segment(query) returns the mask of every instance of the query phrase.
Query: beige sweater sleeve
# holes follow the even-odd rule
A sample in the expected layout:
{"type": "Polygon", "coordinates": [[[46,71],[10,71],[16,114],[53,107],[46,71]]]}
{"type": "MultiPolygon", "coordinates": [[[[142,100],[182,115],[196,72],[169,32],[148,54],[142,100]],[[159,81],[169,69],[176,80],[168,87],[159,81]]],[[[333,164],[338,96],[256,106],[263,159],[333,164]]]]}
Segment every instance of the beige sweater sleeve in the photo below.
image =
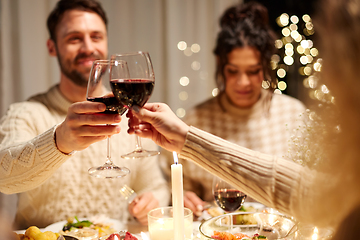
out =
{"type": "Polygon", "coordinates": [[[256,200],[270,207],[272,207],[286,214],[297,217],[299,219],[305,219],[309,220],[309,214],[311,214],[311,198],[306,198],[310,193],[310,186],[314,178],[314,172],[293,162],[247,149],[231,143],[215,136],[193,127],[191,127],[187,135],[185,144],[180,154],[181,158],[192,161],[213,174],[218,176],[229,182],[256,200]],[[304,199],[309,201],[303,201],[304,199]]]}
{"type": "Polygon", "coordinates": [[[55,124],[47,130],[42,131],[48,124],[46,117],[40,113],[41,107],[34,110],[34,106],[30,104],[24,104],[20,106],[11,107],[7,114],[0,120],[0,192],[7,194],[12,194],[27,191],[35,188],[40,185],[45,181],[60,167],[62,163],[66,161],[70,156],[62,153],[57,149],[54,139],[55,124]],[[33,122],[34,116],[41,116],[33,122]],[[37,135],[37,131],[43,132],[37,135]]]}

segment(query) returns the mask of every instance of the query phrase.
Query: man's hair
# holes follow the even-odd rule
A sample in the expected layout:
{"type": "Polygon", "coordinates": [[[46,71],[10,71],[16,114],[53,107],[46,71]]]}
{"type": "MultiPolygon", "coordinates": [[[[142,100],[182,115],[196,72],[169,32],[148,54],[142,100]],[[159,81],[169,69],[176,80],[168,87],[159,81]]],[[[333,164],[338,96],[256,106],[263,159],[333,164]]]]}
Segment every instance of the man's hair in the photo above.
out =
{"type": "Polygon", "coordinates": [[[107,27],[107,19],[106,14],[102,7],[100,3],[95,0],[59,0],[56,5],[55,7],[48,17],[47,22],[47,27],[49,32],[50,38],[51,39],[56,42],[56,29],[63,16],[66,11],[73,10],[73,9],[91,12],[93,12],[99,15],[102,19],[107,27]]]}

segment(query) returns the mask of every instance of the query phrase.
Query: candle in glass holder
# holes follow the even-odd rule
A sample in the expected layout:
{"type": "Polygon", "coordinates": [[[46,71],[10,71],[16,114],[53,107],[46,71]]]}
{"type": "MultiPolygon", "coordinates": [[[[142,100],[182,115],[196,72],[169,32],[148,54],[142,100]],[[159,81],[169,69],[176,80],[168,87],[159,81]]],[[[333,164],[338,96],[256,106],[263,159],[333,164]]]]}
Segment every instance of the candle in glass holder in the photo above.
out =
{"type": "MultiPolygon", "coordinates": [[[[173,208],[171,207],[163,207],[151,210],[148,214],[148,227],[150,238],[152,240],[174,240],[174,229],[173,208]]],[[[184,208],[184,229],[185,239],[192,239],[193,229],[193,214],[191,210],[187,208],[184,208]]]]}

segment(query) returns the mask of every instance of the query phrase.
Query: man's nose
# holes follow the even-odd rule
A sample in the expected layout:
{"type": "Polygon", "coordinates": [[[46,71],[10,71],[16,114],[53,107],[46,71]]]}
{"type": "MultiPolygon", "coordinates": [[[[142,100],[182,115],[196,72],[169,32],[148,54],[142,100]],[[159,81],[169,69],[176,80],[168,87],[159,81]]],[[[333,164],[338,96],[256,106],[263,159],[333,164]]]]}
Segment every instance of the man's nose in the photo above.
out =
{"type": "Polygon", "coordinates": [[[86,36],[88,37],[84,37],[83,42],[81,49],[84,52],[89,54],[94,52],[95,50],[95,45],[90,36],[86,36]]]}

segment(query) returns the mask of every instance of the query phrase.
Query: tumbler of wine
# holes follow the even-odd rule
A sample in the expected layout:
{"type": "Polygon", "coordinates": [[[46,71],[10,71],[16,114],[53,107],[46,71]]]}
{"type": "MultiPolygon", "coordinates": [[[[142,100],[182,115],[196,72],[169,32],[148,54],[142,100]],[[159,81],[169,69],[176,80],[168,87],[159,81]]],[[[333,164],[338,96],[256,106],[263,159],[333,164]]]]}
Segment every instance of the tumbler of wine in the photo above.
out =
{"type": "MultiPolygon", "coordinates": [[[[106,110],[102,113],[107,114],[118,114],[122,115],[126,110],[123,105],[119,103],[117,99],[113,95],[110,85],[110,60],[94,60],[90,73],[88,84],[86,97],[88,101],[97,102],[103,102],[106,106],[106,110]]],[[[126,175],[130,172],[128,168],[123,167],[119,167],[114,164],[111,159],[111,151],[110,136],[108,136],[107,141],[107,157],[106,161],[103,165],[90,168],[88,171],[90,175],[99,178],[115,178],[122,177],[126,175]]],[[[126,75],[127,68],[126,63],[123,62],[118,64],[123,68],[122,70],[126,75]]],[[[119,69],[120,72],[120,66],[119,69]]]]}
{"type": "MultiPolygon", "coordinates": [[[[115,54],[111,56],[112,65],[111,68],[111,87],[114,95],[125,107],[130,109],[134,106],[142,107],[147,102],[151,95],[155,84],[155,78],[152,64],[149,53],[140,51],[133,53],[115,54]],[[122,71],[118,71],[117,62],[119,61],[126,61],[129,71],[129,76],[124,76],[122,71]]],[[[121,156],[127,159],[134,159],[158,155],[159,151],[151,151],[143,149],[141,145],[140,137],[135,135],[136,141],[135,151],[121,156]]]]}
{"type": "MultiPolygon", "coordinates": [[[[226,212],[229,213],[235,212],[237,210],[242,206],[246,198],[246,194],[245,194],[234,187],[230,184],[219,178],[215,176],[213,180],[213,194],[216,202],[218,206],[226,212]]],[[[233,216],[229,216],[230,218],[230,229],[232,229],[233,225],[233,216]]]]}

